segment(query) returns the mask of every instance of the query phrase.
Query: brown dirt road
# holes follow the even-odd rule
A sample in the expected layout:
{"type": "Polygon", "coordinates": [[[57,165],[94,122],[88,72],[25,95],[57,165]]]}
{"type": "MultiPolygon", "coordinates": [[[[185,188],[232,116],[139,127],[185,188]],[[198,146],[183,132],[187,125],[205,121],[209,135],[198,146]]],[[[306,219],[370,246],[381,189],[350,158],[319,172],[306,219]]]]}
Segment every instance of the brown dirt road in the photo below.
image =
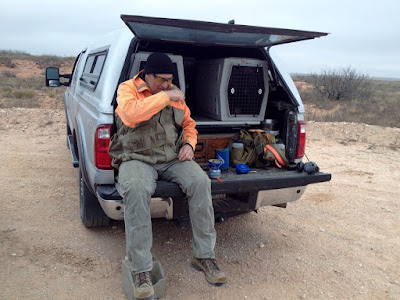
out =
{"type": "MultiPolygon", "coordinates": [[[[308,137],[307,152],[310,159],[317,162],[322,171],[333,173],[331,182],[309,186],[301,199],[285,208],[264,207],[257,213],[249,213],[216,225],[218,235],[216,253],[221,267],[229,277],[229,284],[221,289],[209,286],[201,274],[192,270],[189,265],[191,254],[191,228],[179,228],[172,222],[154,222],[154,252],[161,260],[168,282],[165,299],[400,299],[400,209],[399,205],[400,159],[400,129],[386,128],[348,123],[308,123],[308,137]]],[[[125,248],[123,223],[118,222],[109,227],[89,230],[83,227],[79,218],[78,187],[78,171],[72,167],[66,142],[63,110],[27,109],[2,109],[0,113],[0,190],[1,194],[0,217],[0,299],[125,299],[121,287],[121,260],[124,256],[125,248]]]]}

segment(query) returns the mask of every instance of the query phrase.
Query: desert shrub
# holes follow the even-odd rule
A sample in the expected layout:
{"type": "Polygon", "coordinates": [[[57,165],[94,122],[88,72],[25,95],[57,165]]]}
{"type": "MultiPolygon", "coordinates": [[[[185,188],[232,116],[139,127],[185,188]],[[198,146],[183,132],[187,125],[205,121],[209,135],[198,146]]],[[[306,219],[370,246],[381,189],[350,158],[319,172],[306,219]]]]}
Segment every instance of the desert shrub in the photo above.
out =
{"type": "Polygon", "coordinates": [[[0,108],[20,107],[31,108],[37,107],[48,108],[63,108],[63,97],[66,87],[52,88],[45,87],[44,72],[45,67],[50,66],[58,66],[72,68],[75,58],[69,57],[60,57],[48,55],[38,56],[31,55],[27,53],[18,51],[10,51],[0,50],[0,64],[11,68],[12,61],[17,60],[24,60],[36,63],[38,66],[43,67],[43,75],[25,78],[17,77],[20,70],[16,69],[5,72],[0,71],[0,108]]]}
{"type": "Polygon", "coordinates": [[[3,98],[13,98],[13,88],[9,86],[4,86],[3,88],[2,86],[2,91],[0,95],[3,98]]]}
{"type": "Polygon", "coordinates": [[[39,56],[36,56],[35,58],[35,62],[37,63],[40,68],[53,67],[61,67],[64,61],[63,58],[55,56],[47,55],[43,55],[39,56]]]}
{"type": "Polygon", "coordinates": [[[2,72],[2,76],[3,76],[11,78],[16,78],[16,73],[8,70],[3,70],[2,72]]]}
{"type": "Polygon", "coordinates": [[[12,93],[14,97],[14,98],[19,99],[29,99],[34,97],[35,95],[35,91],[33,90],[17,90],[12,93]]]}
{"type": "Polygon", "coordinates": [[[321,73],[312,73],[306,77],[305,81],[311,84],[319,95],[324,98],[331,100],[342,100],[361,99],[365,99],[370,96],[372,91],[369,82],[369,77],[366,75],[358,72],[350,66],[339,69],[325,69],[321,70],[321,73]]]}
{"type": "Polygon", "coordinates": [[[1,77],[0,75],[0,87],[8,86],[17,89],[22,89],[39,90],[43,90],[47,89],[45,85],[45,81],[43,77],[38,77],[20,78],[3,76],[5,75],[3,73],[1,77]]]}
{"type": "Polygon", "coordinates": [[[11,61],[15,59],[24,60],[29,60],[34,62],[41,68],[45,68],[50,66],[53,67],[60,67],[66,65],[68,66],[73,64],[76,58],[72,57],[64,57],[52,55],[45,55],[35,56],[28,53],[22,51],[4,50],[0,50],[0,64],[4,65],[10,68],[14,68],[15,64],[11,61]]]}
{"type": "Polygon", "coordinates": [[[3,65],[9,68],[15,68],[16,66],[13,62],[14,59],[27,59],[29,55],[25,52],[20,51],[2,50],[0,50],[0,65],[3,65]]]}
{"type": "Polygon", "coordinates": [[[75,59],[74,57],[65,57],[50,55],[43,55],[39,56],[35,56],[31,58],[36,62],[39,67],[44,69],[47,67],[57,67],[59,68],[63,66],[73,66],[75,59]]]}
{"type": "MultiPolygon", "coordinates": [[[[306,120],[330,122],[355,122],[388,127],[400,127],[400,81],[395,81],[371,80],[367,81],[371,91],[367,98],[360,97],[344,101],[333,101],[321,96],[314,88],[303,89],[299,89],[300,94],[306,107],[306,120]]],[[[301,86],[307,79],[308,75],[296,75],[292,77],[301,86]]]]}
{"type": "Polygon", "coordinates": [[[12,87],[8,86],[3,86],[2,89],[3,92],[11,92],[12,91],[12,87]]]}
{"type": "Polygon", "coordinates": [[[19,80],[19,87],[21,87],[27,89],[40,90],[44,90],[48,89],[45,85],[45,81],[43,77],[31,77],[29,78],[24,78],[23,80],[19,80]]]}
{"type": "Polygon", "coordinates": [[[9,57],[3,57],[0,52],[0,65],[4,65],[6,67],[11,68],[15,68],[15,64],[13,63],[11,58],[9,57]]]}

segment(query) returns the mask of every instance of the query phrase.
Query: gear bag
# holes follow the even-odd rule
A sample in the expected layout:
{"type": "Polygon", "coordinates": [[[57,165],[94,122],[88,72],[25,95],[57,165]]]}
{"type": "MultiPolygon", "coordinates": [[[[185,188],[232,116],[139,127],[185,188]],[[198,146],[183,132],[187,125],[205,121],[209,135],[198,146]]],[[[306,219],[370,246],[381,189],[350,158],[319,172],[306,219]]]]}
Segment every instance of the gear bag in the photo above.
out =
{"type": "Polygon", "coordinates": [[[230,142],[231,162],[234,166],[239,163],[245,164],[251,167],[262,167],[275,165],[280,168],[287,166],[289,163],[287,159],[280,149],[276,145],[275,135],[260,129],[247,130],[243,129],[240,132],[234,135],[230,142]],[[243,148],[236,148],[232,147],[233,143],[243,143],[243,148]]]}

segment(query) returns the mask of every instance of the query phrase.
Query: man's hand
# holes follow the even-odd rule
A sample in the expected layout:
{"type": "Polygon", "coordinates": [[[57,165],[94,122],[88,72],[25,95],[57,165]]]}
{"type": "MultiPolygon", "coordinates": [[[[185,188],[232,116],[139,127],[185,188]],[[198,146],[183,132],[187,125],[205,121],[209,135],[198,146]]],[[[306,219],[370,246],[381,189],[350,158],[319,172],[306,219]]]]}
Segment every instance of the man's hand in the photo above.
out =
{"type": "Polygon", "coordinates": [[[167,91],[163,91],[167,94],[171,101],[181,101],[182,105],[185,101],[185,96],[183,92],[179,90],[165,90],[167,91]]]}
{"type": "Polygon", "coordinates": [[[185,144],[180,150],[178,156],[179,161],[183,161],[192,160],[194,156],[194,153],[192,148],[189,144],[185,144]]]}

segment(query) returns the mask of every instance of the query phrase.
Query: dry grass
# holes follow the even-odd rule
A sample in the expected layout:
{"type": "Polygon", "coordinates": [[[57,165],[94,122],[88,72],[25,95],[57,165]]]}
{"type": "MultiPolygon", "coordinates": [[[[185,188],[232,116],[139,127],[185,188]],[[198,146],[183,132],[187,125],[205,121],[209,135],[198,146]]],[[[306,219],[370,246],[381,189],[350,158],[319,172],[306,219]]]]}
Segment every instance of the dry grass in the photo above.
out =
{"type": "Polygon", "coordinates": [[[63,95],[66,87],[55,88],[51,89],[45,86],[44,69],[49,66],[62,67],[68,67],[71,71],[74,62],[74,58],[68,57],[62,57],[43,55],[45,56],[34,56],[23,52],[13,51],[0,51],[0,66],[2,70],[0,73],[0,108],[20,107],[35,108],[63,108],[63,95]]]}
{"type": "Polygon", "coordinates": [[[62,87],[55,89],[50,89],[45,86],[44,78],[36,77],[26,78],[8,77],[0,74],[0,108],[20,107],[35,108],[43,107],[52,108],[63,108],[63,94],[66,88],[62,87]]]}
{"type": "Polygon", "coordinates": [[[3,70],[2,72],[2,76],[3,76],[11,78],[16,78],[16,73],[12,71],[7,70],[3,70]]]}
{"type": "Polygon", "coordinates": [[[53,67],[61,67],[67,65],[73,65],[75,58],[73,57],[63,57],[51,55],[45,55],[37,56],[29,54],[25,52],[18,51],[14,51],[0,50],[0,65],[3,65],[9,68],[16,68],[15,60],[21,60],[32,61],[37,64],[39,68],[43,69],[50,66],[53,67]]]}
{"type": "Polygon", "coordinates": [[[306,75],[294,76],[295,83],[299,87],[299,91],[306,108],[306,120],[320,121],[351,122],[362,123],[387,127],[400,127],[400,81],[391,81],[371,80],[367,81],[371,89],[371,93],[367,96],[344,101],[330,100],[321,97],[312,87],[302,84],[305,80],[306,75]]]}

